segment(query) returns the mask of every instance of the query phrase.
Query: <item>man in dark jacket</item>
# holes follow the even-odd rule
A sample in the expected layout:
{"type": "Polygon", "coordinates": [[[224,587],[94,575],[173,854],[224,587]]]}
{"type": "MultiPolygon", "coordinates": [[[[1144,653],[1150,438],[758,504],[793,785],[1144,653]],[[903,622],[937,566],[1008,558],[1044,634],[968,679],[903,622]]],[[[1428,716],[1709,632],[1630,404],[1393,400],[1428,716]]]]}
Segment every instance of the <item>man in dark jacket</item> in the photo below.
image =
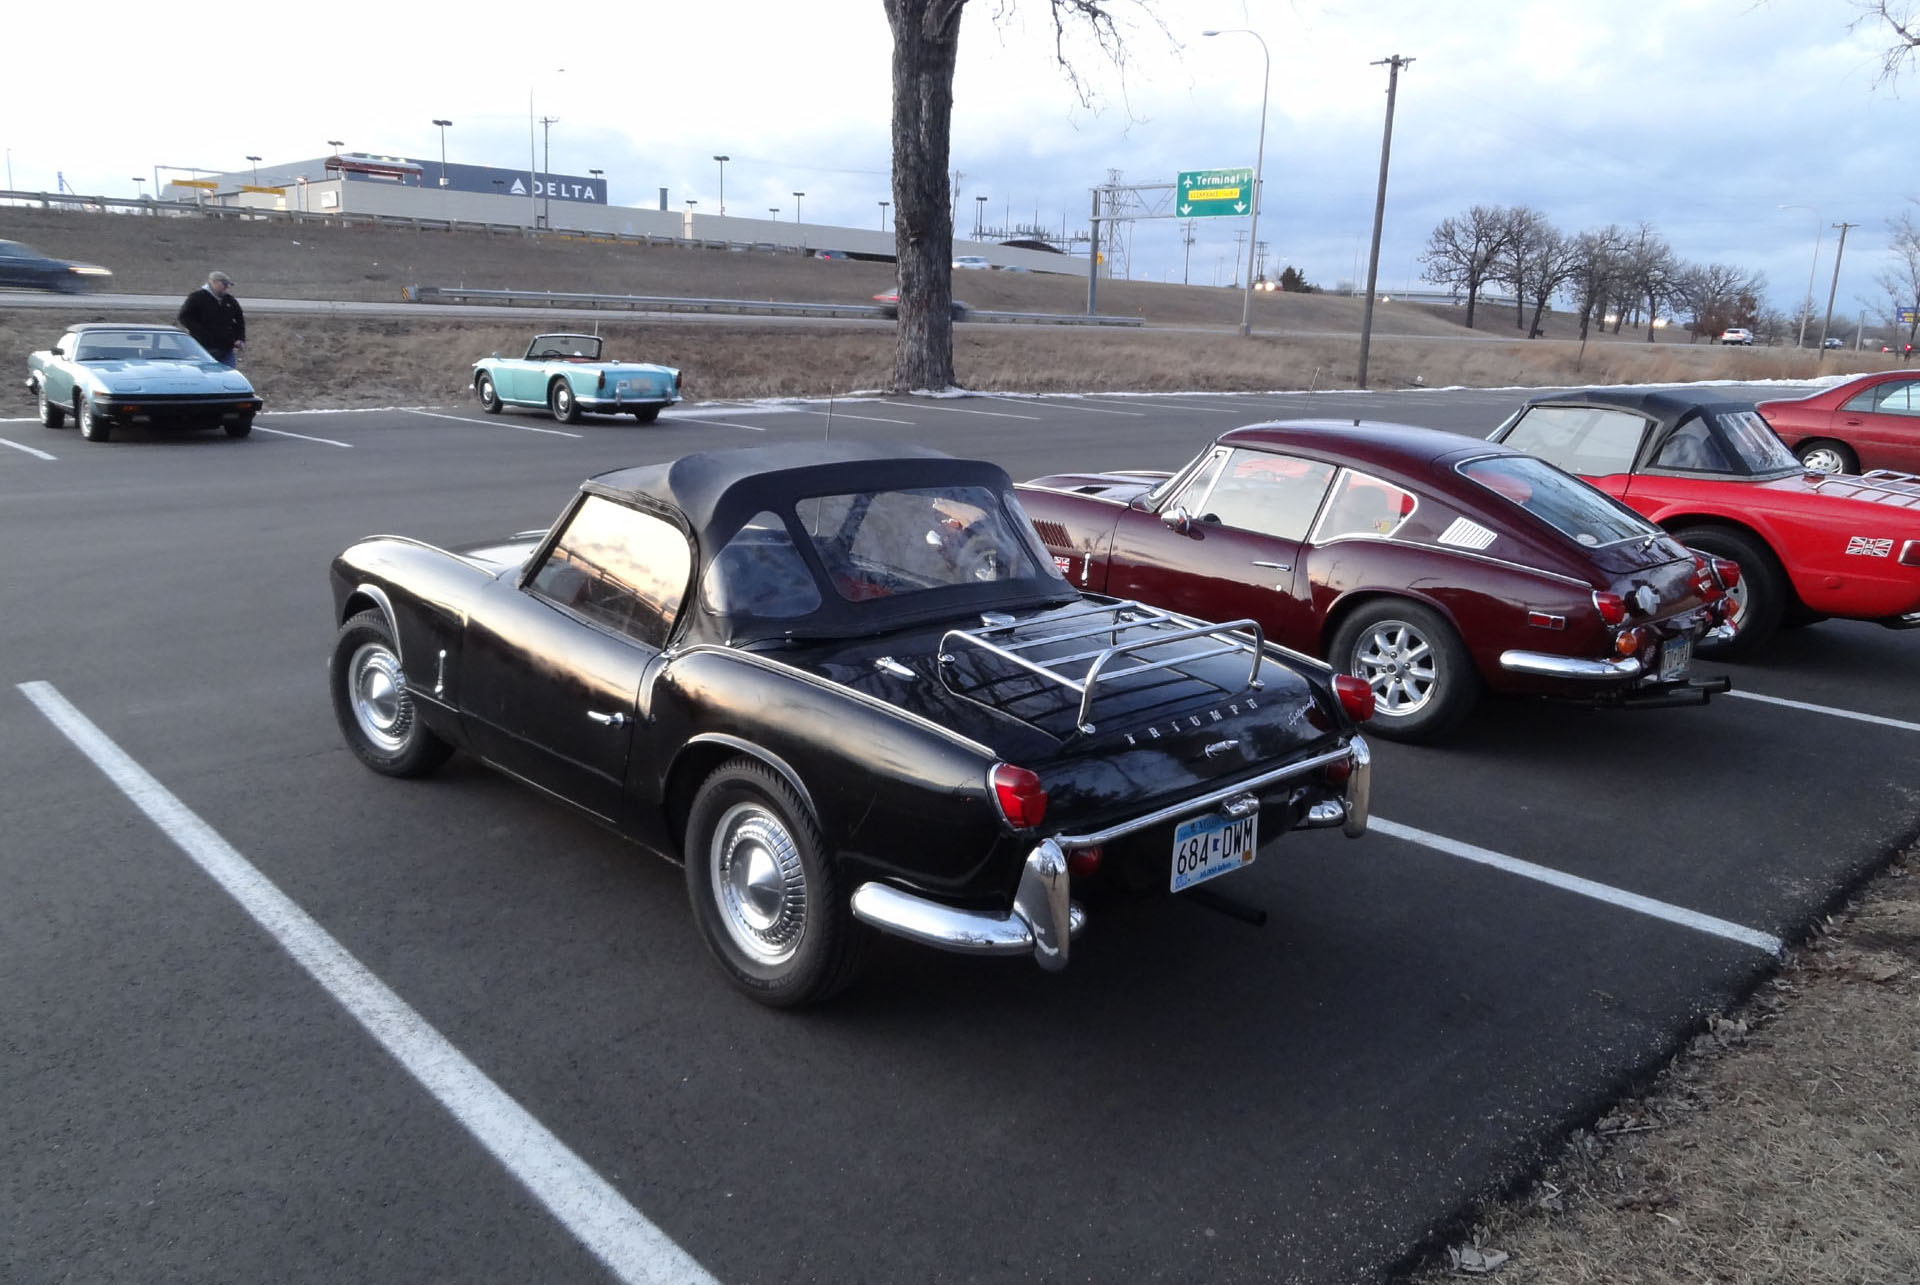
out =
{"type": "Polygon", "coordinates": [[[207,284],[188,295],[178,312],[177,319],[193,338],[217,360],[229,366],[235,366],[245,345],[245,323],[241,304],[230,294],[231,280],[223,271],[209,273],[207,284]]]}

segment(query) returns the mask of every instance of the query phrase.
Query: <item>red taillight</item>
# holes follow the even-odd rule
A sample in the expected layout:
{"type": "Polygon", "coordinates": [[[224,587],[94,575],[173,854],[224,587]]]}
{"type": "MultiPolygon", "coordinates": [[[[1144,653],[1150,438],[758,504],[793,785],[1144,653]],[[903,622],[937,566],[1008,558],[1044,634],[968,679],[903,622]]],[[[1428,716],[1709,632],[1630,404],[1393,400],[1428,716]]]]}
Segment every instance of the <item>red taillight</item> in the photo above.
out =
{"type": "Polygon", "coordinates": [[[1351,777],[1354,765],[1351,756],[1337,760],[1325,766],[1322,775],[1326,782],[1333,785],[1342,785],[1351,777]]]}
{"type": "Polygon", "coordinates": [[[1595,591],[1592,596],[1593,603],[1604,623],[1609,626],[1617,626],[1625,620],[1627,609],[1625,599],[1620,595],[1608,592],[1595,591]]]}
{"type": "Polygon", "coordinates": [[[989,777],[999,808],[1008,824],[1017,830],[1038,826],[1044,817],[1048,799],[1039,777],[1030,770],[1008,764],[995,764],[989,777]]]}
{"type": "Polygon", "coordinates": [[[1712,563],[1714,572],[1722,588],[1730,591],[1740,583],[1740,571],[1739,564],[1733,560],[1715,557],[1712,563]]]}
{"type": "Polygon", "coordinates": [[[1090,847],[1074,849],[1067,856],[1068,869],[1071,876],[1081,878],[1090,877],[1098,871],[1103,855],[1103,848],[1097,845],[1090,847]]]}
{"type": "Polygon", "coordinates": [[[1357,723],[1369,720],[1375,712],[1375,694],[1371,686],[1364,680],[1352,675],[1336,674],[1332,680],[1333,689],[1343,709],[1351,720],[1357,723]]]}

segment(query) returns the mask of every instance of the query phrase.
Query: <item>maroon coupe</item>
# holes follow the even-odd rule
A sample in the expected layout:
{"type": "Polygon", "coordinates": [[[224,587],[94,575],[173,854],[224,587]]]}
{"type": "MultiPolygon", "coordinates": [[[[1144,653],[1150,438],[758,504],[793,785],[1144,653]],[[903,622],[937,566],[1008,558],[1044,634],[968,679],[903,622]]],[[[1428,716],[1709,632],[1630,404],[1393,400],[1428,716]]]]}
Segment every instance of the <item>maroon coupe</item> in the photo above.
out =
{"type": "Polygon", "coordinates": [[[1557,468],[1507,447],[1434,430],[1387,423],[1299,421],[1248,426],[1226,433],[1178,473],[1063,474],[1036,479],[1017,489],[1061,572],[1086,591],[1142,600],[1202,619],[1257,619],[1270,639],[1367,680],[1376,694],[1375,733],[1410,740],[1438,737],[1469,713],[1481,689],[1620,705],[1701,703],[1729,686],[1727,679],[1689,680],[1693,645],[1724,618],[1737,567],[1694,554],[1632,511],[1557,468]]]}

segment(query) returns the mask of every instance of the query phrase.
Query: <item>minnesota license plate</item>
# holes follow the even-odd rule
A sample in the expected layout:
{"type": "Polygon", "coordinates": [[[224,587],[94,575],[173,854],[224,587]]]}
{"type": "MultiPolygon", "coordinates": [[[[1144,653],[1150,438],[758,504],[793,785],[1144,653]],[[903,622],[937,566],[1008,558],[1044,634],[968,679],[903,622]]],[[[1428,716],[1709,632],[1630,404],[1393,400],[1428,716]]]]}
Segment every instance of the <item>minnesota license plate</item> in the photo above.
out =
{"type": "Polygon", "coordinates": [[[1691,657],[1691,639],[1680,637],[1669,640],[1662,646],[1659,667],[1659,678],[1662,682],[1684,680],[1689,673],[1691,657]]]}
{"type": "Polygon", "coordinates": [[[1183,823],[1176,829],[1172,857],[1171,891],[1178,892],[1249,864],[1254,860],[1257,846],[1257,813],[1236,819],[1213,813],[1183,823]]]}

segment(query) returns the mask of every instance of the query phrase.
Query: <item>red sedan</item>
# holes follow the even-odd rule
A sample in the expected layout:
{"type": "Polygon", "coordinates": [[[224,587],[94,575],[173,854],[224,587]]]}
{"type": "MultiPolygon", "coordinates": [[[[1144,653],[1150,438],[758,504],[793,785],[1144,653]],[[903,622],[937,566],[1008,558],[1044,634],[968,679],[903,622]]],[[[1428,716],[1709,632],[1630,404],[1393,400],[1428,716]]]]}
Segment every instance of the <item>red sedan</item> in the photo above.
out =
{"type": "Polygon", "coordinates": [[[1902,370],[1863,375],[1803,398],[1762,402],[1756,408],[1805,466],[1814,472],[1855,474],[1867,470],[1891,470],[1920,474],[1920,371],[1902,370]]]}
{"type": "Polygon", "coordinates": [[[1054,475],[1021,485],[1021,500],[1062,573],[1083,590],[1143,601],[1206,620],[1255,619],[1267,638],[1367,680],[1375,695],[1374,733],[1411,741],[1439,736],[1468,713],[1482,689],[1608,704],[1701,704],[1727,680],[1689,681],[1692,648],[1727,612],[1723,589],[1737,572],[1694,555],[1630,511],[1561,471],[1511,449],[1428,429],[1381,423],[1301,421],[1251,426],[1228,432],[1176,474],[1131,472],[1054,475]]]}
{"type": "Polygon", "coordinates": [[[1777,628],[1837,617],[1867,619],[1895,628],[1920,627],[1920,480],[1897,473],[1839,476],[1808,472],[1748,403],[1723,401],[1685,392],[1590,390],[1535,399],[1491,435],[1583,477],[1697,549],[1740,564],[1733,618],[1702,649],[1735,656],[1765,641],[1777,628]]]}

